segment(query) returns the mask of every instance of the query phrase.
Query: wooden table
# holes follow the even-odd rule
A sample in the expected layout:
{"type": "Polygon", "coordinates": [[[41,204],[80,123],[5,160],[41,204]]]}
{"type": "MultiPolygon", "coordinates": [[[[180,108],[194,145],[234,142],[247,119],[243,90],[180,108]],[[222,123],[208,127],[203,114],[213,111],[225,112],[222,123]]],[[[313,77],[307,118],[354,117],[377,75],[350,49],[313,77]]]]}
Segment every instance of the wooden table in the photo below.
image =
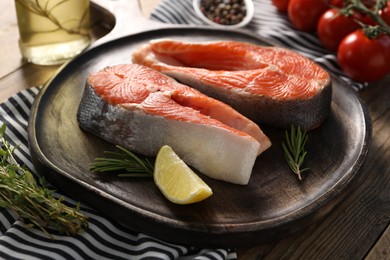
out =
{"type": "MultiPolygon", "coordinates": [[[[253,248],[237,249],[239,259],[353,259],[390,259],[390,118],[390,75],[383,80],[374,84],[359,94],[367,106],[372,119],[373,133],[371,148],[365,163],[359,173],[359,182],[355,189],[322,222],[312,226],[300,233],[268,245],[259,245],[253,248]]],[[[0,7],[3,11],[0,17],[0,103],[21,90],[31,87],[44,84],[55,73],[59,66],[39,66],[27,63],[22,59],[18,47],[18,33],[15,10],[13,1],[0,1],[0,7]]],[[[94,9],[92,33],[95,40],[108,33],[115,23],[111,15],[100,15],[103,11],[94,9]]],[[[139,0],[143,16],[147,15],[159,0],[139,0]]],[[[109,0],[99,0],[108,4],[109,0]]]]}

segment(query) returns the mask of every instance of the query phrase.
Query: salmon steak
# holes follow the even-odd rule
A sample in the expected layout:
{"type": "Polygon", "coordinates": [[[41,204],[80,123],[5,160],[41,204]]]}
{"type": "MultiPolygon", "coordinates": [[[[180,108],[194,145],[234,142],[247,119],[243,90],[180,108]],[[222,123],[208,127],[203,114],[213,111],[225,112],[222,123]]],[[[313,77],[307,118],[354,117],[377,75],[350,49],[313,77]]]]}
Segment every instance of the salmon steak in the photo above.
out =
{"type": "Polygon", "coordinates": [[[309,130],[313,129],[321,125],[329,113],[332,95],[331,78],[328,72],[313,61],[294,51],[279,47],[257,45],[249,43],[230,41],[205,42],[195,43],[161,39],[151,41],[137,49],[132,56],[133,63],[144,65],[159,71],[174,78],[180,82],[197,89],[207,95],[228,104],[245,116],[257,123],[266,124],[274,127],[289,128],[293,125],[309,130]]]}
{"type": "Polygon", "coordinates": [[[180,83],[170,77],[148,67],[135,64],[122,64],[114,66],[110,66],[88,76],[77,114],[78,123],[81,128],[111,143],[120,145],[132,151],[148,156],[156,156],[159,149],[164,145],[170,145],[180,157],[189,165],[211,178],[242,185],[248,184],[256,158],[272,145],[270,141],[257,124],[242,115],[231,107],[218,100],[209,97],[194,89],[180,83]]]}

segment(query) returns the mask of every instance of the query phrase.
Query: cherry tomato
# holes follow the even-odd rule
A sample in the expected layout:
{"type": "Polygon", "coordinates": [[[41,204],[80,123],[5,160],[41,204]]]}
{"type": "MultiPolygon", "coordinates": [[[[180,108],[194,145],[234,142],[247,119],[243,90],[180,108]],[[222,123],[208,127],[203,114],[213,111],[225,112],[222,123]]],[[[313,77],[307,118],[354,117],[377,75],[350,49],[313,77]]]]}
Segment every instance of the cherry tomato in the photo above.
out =
{"type": "Polygon", "coordinates": [[[275,6],[278,11],[283,12],[287,12],[288,6],[290,0],[272,0],[272,4],[275,6]]]}
{"type": "Polygon", "coordinates": [[[390,0],[388,3],[387,1],[387,6],[383,9],[379,11],[379,14],[382,19],[390,26],[390,0]]]}
{"type": "Polygon", "coordinates": [[[317,27],[317,35],[319,39],[324,46],[326,48],[331,51],[337,51],[339,45],[343,38],[352,32],[360,28],[359,24],[355,22],[352,17],[347,17],[341,14],[338,9],[333,8],[326,11],[320,18],[317,27]]]}
{"type": "Polygon", "coordinates": [[[378,24],[369,16],[370,15],[358,13],[354,13],[354,15],[353,15],[355,19],[361,22],[366,25],[371,25],[373,26],[378,24]]]}
{"type": "Polygon", "coordinates": [[[339,45],[337,58],[340,66],[347,76],[348,76],[355,80],[369,82],[375,81],[380,79],[390,72],[390,38],[387,34],[374,39],[369,39],[362,30],[357,30],[345,37],[339,45]]]}
{"type": "Polygon", "coordinates": [[[374,6],[377,2],[376,0],[362,0],[361,2],[368,8],[370,8],[374,6]]]}
{"type": "Polygon", "coordinates": [[[301,31],[311,32],[316,30],[317,24],[320,17],[325,11],[329,9],[328,5],[324,1],[316,0],[290,0],[288,7],[288,16],[294,27],[301,31]]]}
{"type": "Polygon", "coordinates": [[[342,8],[344,6],[345,0],[326,0],[327,3],[332,6],[342,8]]]}

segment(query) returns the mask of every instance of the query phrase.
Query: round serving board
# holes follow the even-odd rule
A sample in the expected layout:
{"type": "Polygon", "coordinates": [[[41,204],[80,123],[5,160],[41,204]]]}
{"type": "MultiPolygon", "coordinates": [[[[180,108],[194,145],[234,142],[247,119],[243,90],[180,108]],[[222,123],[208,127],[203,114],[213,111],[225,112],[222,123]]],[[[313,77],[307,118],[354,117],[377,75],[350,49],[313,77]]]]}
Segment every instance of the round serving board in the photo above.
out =
{"type": "Polygon", "coordinates": [[[108,175],[97,175],[89,171],[89,164],[97,157],[101,157],[104,150],[115,150],[114,146],[80,129],[76,119],[76,114],[88,74],[98,71],[105,67],[122,63],[130,63],[132,52],[141,45],[153,39],[166,38],[189,41],[231,40],[249,42],[262,45],[270,45],[267,41],[248,33],[227,30],[197,27],[167,27],[141,32],[107,42],[92,48],[64,66],[52,80],[45,85],[34,103],[29,124],[29,137],[31,153],[36,167],[51,183],[77,200],[84,202],[133,229],[140,231],[166,241],[185,244],[211,247],[248,246],[277,239],[302,229],[322,218],[347,194],[351,182],[357,179],[358,171],[366,156],[371,137],[371,128],[368,114],[360,99],[353,90],[337,77],[333,77],[333,96],[331,113],[321,127],[310,132],[307,147],[308,153],[305,165],[311,169],[305,174],[301,183],[289,169],[284,158],[281,144],[284,139],[284,130],[261,126],[273,143],[272,147],[260,156],[256,161],[250,181],[247,186],[236,185],[211,179],[200,173],[200,177],[213,189],[214,195],[202,202],[190,205],[175,205],[164,198],[151,179],[120,178],[108,175]]]}

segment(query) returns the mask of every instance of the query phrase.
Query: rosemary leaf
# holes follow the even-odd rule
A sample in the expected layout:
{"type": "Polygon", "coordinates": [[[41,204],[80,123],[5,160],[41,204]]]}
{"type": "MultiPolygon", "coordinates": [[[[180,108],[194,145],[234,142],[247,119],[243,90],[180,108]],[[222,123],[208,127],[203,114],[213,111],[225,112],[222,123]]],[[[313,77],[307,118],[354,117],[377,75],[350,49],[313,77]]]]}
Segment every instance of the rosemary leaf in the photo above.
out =
{"type": "Polygon", "coordinates": [[[108,151],[103,152],[110,157],[101,157],[97,158],[92,162],[90,166],[90,170],[97,173],[110,172],[119,172],[117,176],[124,177],[152,177],[154,168],[153,163],[147,158],[142,158],[136,155],[130,151],[118,145],[115,147],[120,151],[116,152],[108,151]]]}
{"type": "Polygon", "coordinates": [[[38,184],[30,171],[24,167],[20,166],[13,157],[13,152],[15,148],[11,146],[5,138],[6,125],[4,123],[0,129],[0,207],[6,208],[11,210],[19,216],[22,221],[26,223],[26,227],[36,227],[40,229],[49,236],[48,228],[56,229],[60,233],[71,235],[75,235],[81,230],[88,227],[87,217],[79,212],[79,203],[75,209],[62,204],[63,198],[57,199],[53,196],[54,191],[50,190],[46,187],[44,179],[40,178],[38,184]]]}
{"type": "Polygon", "coordinates": [[[296,128],[292,126],[289,133],[287,130],[285,133],[285,142],[282,143],[282,147],[284,151],[285,158],[292,172],[296,174],[299,180],[302,180],[302,173],[309,170],[309,168],[302,168],[305,159],[308,151],[305,151],[305,146],[308,138],[307,131],[301,130],[299,126],[296,128]]]}

